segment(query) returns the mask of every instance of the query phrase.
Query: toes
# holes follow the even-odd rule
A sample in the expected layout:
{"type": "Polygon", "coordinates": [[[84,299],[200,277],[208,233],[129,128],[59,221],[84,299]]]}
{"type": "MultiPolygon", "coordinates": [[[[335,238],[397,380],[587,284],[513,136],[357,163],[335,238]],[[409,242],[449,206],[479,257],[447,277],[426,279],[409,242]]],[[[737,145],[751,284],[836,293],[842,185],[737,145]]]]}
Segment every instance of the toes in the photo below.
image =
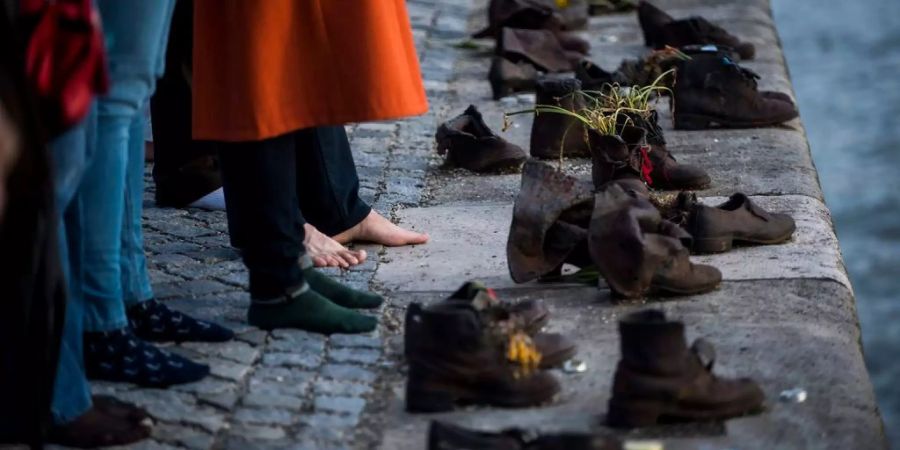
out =
{"type": "Polygon", "coordinates": [[[338,256],[350,266],[359,264],[358,260],[352,251],[347,250],[339,253],[338,256]]]}
{"type": "Polygon", "coordinates": [[[327,259],[321,256],[312,256],[313,263],[315,267],[328,267],[328,263],[327,259]]]}

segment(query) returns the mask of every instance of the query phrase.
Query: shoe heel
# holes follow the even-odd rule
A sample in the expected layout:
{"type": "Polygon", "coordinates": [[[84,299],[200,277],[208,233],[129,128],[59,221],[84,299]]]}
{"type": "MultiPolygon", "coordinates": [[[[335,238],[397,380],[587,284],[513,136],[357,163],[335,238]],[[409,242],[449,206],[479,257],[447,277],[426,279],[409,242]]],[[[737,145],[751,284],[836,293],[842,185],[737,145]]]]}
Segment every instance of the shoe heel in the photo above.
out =
{"type": "Polygon", "coordinates": [[[612,427],[619,428],[634,428],[650,426],[658,424],[662,408],[660,404],[651,402],[636,402],[630,401],[626,403],[615,403],[610,400],[607,415],[607,424],[612,427]]]}
{"type": "Polygon", "coordinates": [[[733,246],[733,239],[729,237],[720,237],[716,238],[711,238],[693,239],[692,252],[698,254],[721,253],[731,250],[733,246]]]}
{"type": "Polygon", "coordinates": [[[701,116],[686,114],[677,114],[676,112],[674,119],[674,128],[678,130],[701,130],[710,128],[711,121],[701,116]]]}
{"type": "Polygon", "coordinates": [[[448,392],[411,386],[407,383],[406,396],[406,408],[407,412],[416,413],[432,413],[449,411],[453,410],[457,397],[448,392]]]}

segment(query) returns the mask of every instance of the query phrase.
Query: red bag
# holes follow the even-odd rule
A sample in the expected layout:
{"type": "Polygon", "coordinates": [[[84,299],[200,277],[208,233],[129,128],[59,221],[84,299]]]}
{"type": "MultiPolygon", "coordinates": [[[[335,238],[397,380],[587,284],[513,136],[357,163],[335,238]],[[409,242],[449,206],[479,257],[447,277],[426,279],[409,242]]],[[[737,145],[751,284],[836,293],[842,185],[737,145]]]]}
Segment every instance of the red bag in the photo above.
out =
{"type": "Polygon", "coordinates": [[[106,68],[106,58],[99,16],[93,8],[90,0],[20,0],[20,11],[25,20],[33,24],[32,32],[28,38],[25,55],[26,73],[41,103],[41,114],[50,133],[56,135],[77,124],[88,112],[94,96],[106,92],[109,84],[106,68]]]}

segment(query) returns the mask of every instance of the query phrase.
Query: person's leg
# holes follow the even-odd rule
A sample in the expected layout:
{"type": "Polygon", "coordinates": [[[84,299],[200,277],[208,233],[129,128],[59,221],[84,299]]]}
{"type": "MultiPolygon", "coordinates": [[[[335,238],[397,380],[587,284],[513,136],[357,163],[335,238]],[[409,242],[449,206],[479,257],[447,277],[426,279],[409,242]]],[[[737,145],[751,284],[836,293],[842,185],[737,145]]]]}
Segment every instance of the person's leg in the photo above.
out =
{"type": "Polygon", "coordinates": [[[337,305],[311,289],[305,279],[303,269],[298,261],[305,256],[303,224],[296,191],[291,188],[297,184],[295,137],[291,134],[259,141],[219,144],[229,227],[233,242],[238,245],[249,272],[251,304],[248,314],[250,324],[264,329],[283,328],[298,328],[321,333],[350,333],[370,331],[375,328],[376,319],[337,305]]]}
{"type": "Polygon", "coordinates": [[[142,157],[144,134],[144,119],[140,115],[133,118],[129,133],[125,182],[124,213],[121,246],[121,270],[123,297],[129,323],[135,335],[142,339],[150,341],[183,341],[223,342],[232,339],[234,335],[232,331],[219,325],[200,320],[171,309],[163,303],[154,299],[146,263],[141,226],[144,184],[144,161],[142,157]]]}
{"type": "Polygon", "coordinates": [[[88,168],[78,193],[84,212],[84,227],[79,234],[84,245],[85,365],[89,377],[147,385],[162,386],[199,380],[208,374],[210,368],[161,350],[135,337],[127,326],[122,283],[122,235],[125,206],[125,185],[131,127],[136,118],[141,118],[141,108],[153,90],[156,76],[160,69],[161,34],[167,33],[173,1],[146,2],[141,0],[96,0],[104,24],[111,84],[110,91],[98,100],[97,143],[93,163],[88,168]]]}
{"type": "Polygon", "coordinates": [[[349,141],[344,128],[340,126],[315,128],[312,144],[305,151],[304,180],[298,187],[299,191],[313,190],[324,193],[320,198],[303,198],[301,206],[305,216],[309,210],[309,222],[339,243],[346,244],[356,241],[371,242],[391,246],[425,244],[428,240],[428,236],[401,228],[380,215],[358,197],[359,182],[349,141]]]}

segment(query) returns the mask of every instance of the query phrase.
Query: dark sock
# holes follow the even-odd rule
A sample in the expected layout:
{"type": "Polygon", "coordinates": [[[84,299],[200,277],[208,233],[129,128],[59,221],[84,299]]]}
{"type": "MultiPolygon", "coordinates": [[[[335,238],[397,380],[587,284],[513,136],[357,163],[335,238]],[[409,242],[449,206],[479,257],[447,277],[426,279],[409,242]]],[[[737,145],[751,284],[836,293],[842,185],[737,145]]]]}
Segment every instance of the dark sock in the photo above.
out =
{"type": "Polygon", "coordinates": [[[311,289],[322,295],[338,305],[349,308],[376,308],[383,303],[383,298],[375,293],[359,291],[344,285],[325,274],[318,271],[314,267],[310,267],[303,270],[305,279],[309,285],[311,289]]]}
{"type": "Polygon", "coordinates": [[[234,337],[234,333],[230,330],[217,324],[193,318],[180,312],[175,311],[156,299],[151,299],[134,305],[128,309],[127,313],[130,325],[135,335],[144,340],[157,342],[164,341],[187,342],[224,342],[230,340],[234,337]]]}
{"type": "Polygon", "coordinates": [[[127,327],[123,329],[107,332],[84,333],[84,356],[86,371],[89,378],[132,383],[143,386],[161,387],[198,381],[209,374],[209,366],[196,363],[178,355],[167,352],[143,341],[132,334],[127,327]]]}
{"type": "Polygon", "coordinates": [[[268,303],[264,301],[254,300],[251,304],[248,313],[248,323],[263,329],[294,328],[325,334],[338,333],[359,333],[373,331],[377,324],[377,318],[370,316],[364,315],[336,304],[312,289],[305,287],[301,292],[293,295],[285,301],[268,303]]]}
{"type": "Polygon", "coordinates": [[[91,448],[130,444],[149,437],[151,430],[147,422],[149,416],[142,410],[134,406],[120,402],[114,403],[106,399],[102,399],[95,396],[93,407],[71,422],[54,425],[48,433],[48,442],[68,447],[91,448]]]}

